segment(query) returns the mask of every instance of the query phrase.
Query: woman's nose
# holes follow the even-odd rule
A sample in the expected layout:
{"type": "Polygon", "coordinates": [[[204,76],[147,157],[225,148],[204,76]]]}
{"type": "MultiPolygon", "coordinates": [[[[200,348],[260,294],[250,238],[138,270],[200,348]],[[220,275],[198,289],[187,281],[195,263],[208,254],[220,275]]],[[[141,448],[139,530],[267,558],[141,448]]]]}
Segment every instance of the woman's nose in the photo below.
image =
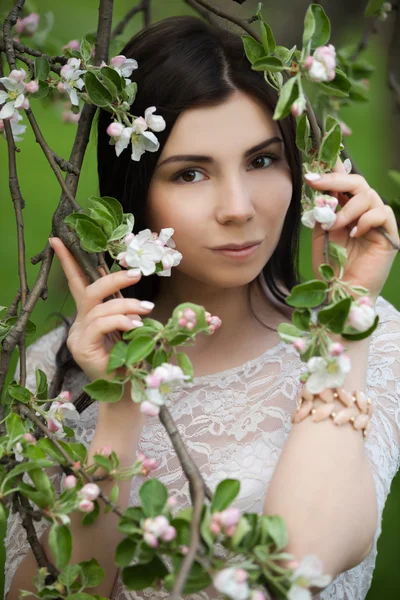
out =
{"type": "Polygon", "coordinates": [[[249,188],[241,178],[237,177],[233,177],[224,179],[218,191],[217,207],[216,211],[217,215],[217,219],[221,222],[232,221],[243,222],[248,220],[254,216],[255,211],[252,199],[252,194],[249,188]]]}

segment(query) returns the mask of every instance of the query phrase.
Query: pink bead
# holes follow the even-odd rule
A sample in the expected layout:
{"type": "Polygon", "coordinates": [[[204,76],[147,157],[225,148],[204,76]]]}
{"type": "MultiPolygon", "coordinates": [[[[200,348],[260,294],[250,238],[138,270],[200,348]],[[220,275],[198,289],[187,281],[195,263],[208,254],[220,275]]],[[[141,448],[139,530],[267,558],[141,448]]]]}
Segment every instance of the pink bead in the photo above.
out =
{"type": "Polygon", "coordinates": [[[341,401],[348,407],[352,407],[354,404],[352,400],[352,394],[345,389],[343,388],[337,388],[337,392],[341,401]]]}
{"type": "Polygon", "coordinates": [[[319,398],[326,402],[333,402],[333,390],[330,388],[325,388],[323,391],[318,394],[319,398]]]}
{"type": "Polygon", "coordinates": [[[312,416],[312,420],[315,422],[319,422],[323,420],[328,417],[334,409],[334,403],[328,403],[330,404],[323,405],[316,408],[315,412],[312,416]]]}
{"type": "Polygon", "coordinates": [[[355,408],[346,408],[341,410],[340,410],[334,418],[333,420],[335,424],[340,425],[350,421],[350,419],[353,415],[355,418],[358,414],[358,410],[355,408]]]}
{"type": "Polygon", "coordinates": [[[367,414],[361,414],[363,415],[359,415],[355,420],[354,424],[354,428],[358,430],[363,429],[365,428],[369,420],[369,418],[367,414]]]}
{"type": "Polygon", "coordinates": [[[305,400],[312,401],[314,397],[313,393],[312,393],[304,386],[301,390],[301,394],[300,394],[304,399],[305,400]]]}
{"type": "Polygon", "coordinates": [[[300,422],[309,415],[313,407],[313,403],[310,401],[305,401],[297,412],[294,413],[293,417],[293,421],[294,423],[298,423],[300,422]]]}
{"type": "Polygon", "coordinates": [[[356,402],[361,411],[364,415],[367,411],[367,399],[365,393],[361,391],[357,390],[355,394],[356,396],[356,402]]]}

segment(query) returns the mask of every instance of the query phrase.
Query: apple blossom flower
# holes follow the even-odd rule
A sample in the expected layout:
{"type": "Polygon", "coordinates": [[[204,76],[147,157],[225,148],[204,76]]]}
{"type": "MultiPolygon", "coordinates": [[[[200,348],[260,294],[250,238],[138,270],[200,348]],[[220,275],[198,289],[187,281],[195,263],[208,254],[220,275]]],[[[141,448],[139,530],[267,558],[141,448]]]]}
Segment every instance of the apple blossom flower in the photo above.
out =
{"type": "Polygon", "coordinates": [[[307,555],[302,560],[299,566],[295,570],[291,576],[292,584],[287,596],[288,600],[311,600],[312,596],[310,592],[307,593],[308,588],[314,587],[325,588],[332,580],[331,575],[322,575],[322,564],[318,557],[313,555],[307,555]]]}
{"type": "Polygon", "coordinates": [[[248,574],[244,569],[239,568],[229,567],[220,571],[214,576],[213,581],[214,587],[219,591],[234,600],[247,600],[250,594],[250,590],[247,582],[248,574]]]}
{"type": "Polygon", "coordinates": [[[302,115],[306,107],[306,100],[303,94],[297,98],[297,100],[292,104],[291,108],[291,112],[294,117],[298,117],[302,115]]]}
{"type": "Polygon", "coordinates": [[[27,432],[23,434],[23,439],[28,443],[36,444],[37,440],[36,437],[29,432],[27,432]]]}
{"type": "Polygon", "coordinates": [[[338,356],[344,353],[344,345],[339,342],[335,342],[330,345],[329,350],[330,354],[334,356],[338,356]]]}
{"type": "Polygon", "coordinates": [[[69,391],[65,390],[60,393],[58,397],[62,402],[70,402],[72,399],[72,393],[69,391]]]}
{"type": "Polygon", "coordinates": [[[358,301],[352,303],[346,324],[361,332],[368,330],[374,323],[376,317],[376,313],[372,302],[368,296],[365,296],[358,299],[358,301]]]}
{"type": "Polygon", "coordinates": [[[84,87],[84,80],[80,76],[88,71],[80,69],[81,64],[81,60],[77,58],[69,58],[67,64],[62,67],[60,71],[60,75],[64,81],[61,81],[64,90],[69,95],[72,106],[73,105],[79,106],[79,102],[76,88],[80,90],[84,87]]]}
{"type": "Polygon", "coordinates": [[[48,427],[52,432],[56,433],[57,437],[64,437],[65,435],[62,423],[64,419],[79,420],[80,416],[73,403],[69,402],[65,402],[53,401],[47,414],[48,427]]]}
{"type": "Polygon", "coordinates": [[[120,75],[124,77],[127,85],[128,85],[132,82],[129,78],[134,70],[138,68],[138,64],[136,60],[132,59],[128,59],[123,55],[118,55],[111,58],[110,63],[110,67],[116,70],[120,75]]]}
{"type": "Polygon", "coordinates": [[[159,398],[160,394],[157,394],[157,396],[154,401],[146,400],[142,401],[140,405],[140,412],[146,416],[151,417],[159,416],[158,415],[160,411],[160,406],[164,404],[164,400],[161,396],[162,402],[157,404],[156,402],[159,398]]]}
{"type": "Polygon", "coordinates": [[[293,342],[293,347],[300,353],[304,351],[306,347],[306,341],[302,338],[296,338],[293,342]]]}
{"type": "Polygon", "coordinates": [[[33,12],[27,16],[23,18],[18,18],[15,26],[17,34],[21,35],[22,34],[28,34],[31,36],[35,33],[38,27],[40,19],[40,14],[33,12]]]}
{"type": "Polygon", "coordinates": [[[315,49],[313,56],[308,56],[304,63],[304,66],[308,72],[310,79],[316,82],[332,81],[335,77],[336,59],[336,54],[335,47],[331,44],[328,46],[321,46],[315,49]]]}
{"type": "MultiPolygon", "coordinates": [[[[22,116],[16,109],[10,118],[7,119],[11,126],[14,141],[20,141],[23,139],[19,136],[24,133],[27,127],[26,125],[18,125],[19,121],[23,120],[22,116]]],[[[3,119],[0,119],[0,132],[2,132],[4,138],[6,137],[3,119]]]]}
{"type": "Polygon", "coordinates": [[[176,507],[178,503],[177,498],[173,496],[172,496],[168,498],[167,502],[167,506],[171,511],[171,509],[176,507]]]}
{"type": "Polygon", "coordinates": [[[163,515],[160,515],[154,518],[149,518],[145,519],[143,527],[144,535],[144,539],[150,546],[155,547],[157,546],[160,539],[165,542],[171,541],[175,538],[177,533],[175,528],[171,526],[167,518],[163,515]],[[154,542],[157,541],[157,544],[154,542]]]}
{"type": "Polygon", "coordinates": [[[88,483],[83,486],[79,492],[80,495],[84,498],[91,501],[96,500],[100,493],[100,489],[99,486],[95,483],[88,483]]]}
{"type": "Polygon", "coordinates": [[[154,133],[147,131],[144,127],[142,122],[137,123],[138,119],[137,118],[134,122],[132,129],[132,136],[131,140],[132,144],[132,148],[131,159],[138,162],[145,151],[154,152],[158,151],[160,145],[158,140],[154,133]]]}
{"type": "Polygon", "coordinates": [[[156,264],[161,261],[163,254],[163,249],[159,246],[153,243],[152,236],[150,229],[146,229],[138,233],[132,240],[127,248],[125,260],[129,267],[141,268],[140,269],[144,276],[152,274],[156,271],[156,264]]]}
{"type": "Polygon", "coordinates": [[[352,168],[352,164],[350,159],[348,158],[346,158],[343,163],[344,168],[346,173],[349,174],[351,173],[352,168]]]}
{"type": "Polygon", "coordinates": [[[153,534],[149,533],[146,532],[143,537],[146,544],[153,548],[156,548],[158,545],[158,541],[156,537],[153,534]]]}
{"type": "Polygon", "coordinates": [[[99,454],[107,458],[111,456],[112,452],[112,448],[110,445],[106,445],[102,447],[98,453],[99,454]]]}
{"type": "Polygon", "coordinates": [[[157,110],[155,106],[151,106],[146,109],[144,118],[148,126],[151,130],[155,132],[159,132],[163,131],[166,127],[166,123],[163,117],[158,115],[153,114],[157,110]]]}
{"type": "Polygon", "coordinates": [[[32,80],[25,84],[25,91],[29,93],[34,93],[38,91],[39,87],[38,81],[36,80],[32,80]]]}
{"type": "Polygon", "coordinates": [[[142,453],[139,453],[137,457],[137,461],[141,463],[141,468],[139,472],[141,475],[146,476],[152,471],[158,468],[160,464],[160,461],[147,457],[142,453]]]}
{"type": "Polygon", "coordinates": [[[337,216],[335,211],[339,201],[334,197],[326,194],[317,193],[314,197],[313,202],[313,206],[303,212],[301,219],[302,224],[309,228],[314,228],[317,221],[328,229],[335,223],[337,216]]]}
{"type": "Polygon", "coordinates": [[[72,39],[74,40],[70,40],[67,44],[65,44],[62,48],[63,51],[67,49],[68,48],[72,50],[79,51],[80,49],[80,41],[77,39],[72,39]]]}
{"type": "Polygon", "coordinates": [[[65,477],[64,484],[64,488],[67,489],[72,489],[76,487],[78,479],[73,475],[69,475],[65,477]]]}
{"type": "Polygon", "coordinates": [[[351,361],[348,355],[342,353],[342,354],[337,357],[328,358],[318,357],[311,357],[307,363],[308,372],[311,373],[306,382],[306,387],[308,391],[314,394],[317,394],[327,388],[341,387],[344,384],[345,374],[349,372],[351,368],[351,361]]]}
{"type": "Polygon", "coordinates": [[[205,311],[205,315],[206,321],[209,326],[209,328],[208,333],[212,334],[217,329],[221,326],[222,322],[220,318],[217,316],[213,316],[207,311],[205,311]]]}
{"type": "Polygon", "coordinates": [[[160,408],[165,402],[165,394],[167,394],[171,391],[174,384],[190,379],[190,376],[184,374],[180,367],[168,363],[164,363],[157,367],[146,378],[146,385],[148,386],[146,390],[146,400],[142,402],[140,408],[141,412],[147,416],[156,416],[159,414],[160,408]]]}
{"type": "Polygon", "coordinates": [[[89,513],[93,511],[95,507],[94,503],[90,500],[83,498],[79,503],[79,508],[82,512],[89,513]]]}
{"type": "MultiPolygon", "coordinates": [[[[27,75],[23,68],[19,70],[15,69],[10,72],[9,77],[1,77],[0,81],[6,89],[6,91],[0,90],[0,105],[4,104],[0,111],[0,119],[6,119],[11,117],[16,109],[26,106],[25,100],[27,100],[24,95],[25,85],[23,81],[27,75]]],[[[28,103],[28,109],[29,107],[29,101],[28,103]]]]}

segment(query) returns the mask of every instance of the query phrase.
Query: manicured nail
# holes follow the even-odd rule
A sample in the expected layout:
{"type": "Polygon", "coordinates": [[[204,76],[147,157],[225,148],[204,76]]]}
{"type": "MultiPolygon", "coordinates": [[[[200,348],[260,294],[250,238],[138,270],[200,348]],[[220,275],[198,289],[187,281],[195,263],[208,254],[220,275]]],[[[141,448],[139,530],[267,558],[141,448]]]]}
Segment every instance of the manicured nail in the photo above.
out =
{"type": "Polygon", "coordinates": [[[138,328],[143,326],[143,322],[138,320],[132,320],[132,324],[134,328],[138,328]]]}
{"type": "Polygon", "coordinates": [[[53,246],[52,239],[54,238],[48,238],[49,240],[49,242],[52,248],[53,248],[53,246]]]}
{"type": "Polygon", "coordinates": [[[351,236],[349,237],[354,237],[356,234],[358,229],[356,225],[351,231],[349,235],[351,236]]]}
{"type": "Polygon", "coordinates": [[[320,179],[321,177],[321,175],[317,173],[307,173],[303,176],[309,181],[315,181],[320,179]]]}
{"type": "Polygon", "coordinates": [[[141,301],[140,303],[140,307],[146,310],[152,310],[154,307],[155,306],[153,302],[147,301],[141,301]]]}
{"type": "Polygon", "coordinates": [[[329,230],[332,226],[332,224],[326,223],[325,223],[321,225],[321,228],[326,231],[327,230],[329,230]]]}
{"type": "Polygon", "coordinates": [[[130,278],[135,278],[139,276],[140,276],[141,272],[139,268],[134,268],[126,271],[126,275],[130,278]]]}

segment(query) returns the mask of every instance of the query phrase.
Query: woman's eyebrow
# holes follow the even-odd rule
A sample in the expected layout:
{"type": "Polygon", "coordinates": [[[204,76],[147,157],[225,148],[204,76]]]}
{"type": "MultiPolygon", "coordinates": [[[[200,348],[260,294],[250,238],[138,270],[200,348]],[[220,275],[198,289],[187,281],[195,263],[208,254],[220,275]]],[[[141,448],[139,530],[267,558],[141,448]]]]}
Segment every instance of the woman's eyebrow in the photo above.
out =
{"type": "MultiPolygon", "coordinates": [[[[190,162],[215,163],[215,161],[212,157],[203,155],[174,155],[167,158],[157,165],[157,169],[164,165],[168,163],[177,162],[183,162],[187,161],[190,162]]],[[[266,140],[247,150],[244,154],[245,158],[249,157],[251,155],[256,152],[264,149],[270,145],[278,142],[283,144],[283,139],[277,136],[275,136],[266,140]]]]}

